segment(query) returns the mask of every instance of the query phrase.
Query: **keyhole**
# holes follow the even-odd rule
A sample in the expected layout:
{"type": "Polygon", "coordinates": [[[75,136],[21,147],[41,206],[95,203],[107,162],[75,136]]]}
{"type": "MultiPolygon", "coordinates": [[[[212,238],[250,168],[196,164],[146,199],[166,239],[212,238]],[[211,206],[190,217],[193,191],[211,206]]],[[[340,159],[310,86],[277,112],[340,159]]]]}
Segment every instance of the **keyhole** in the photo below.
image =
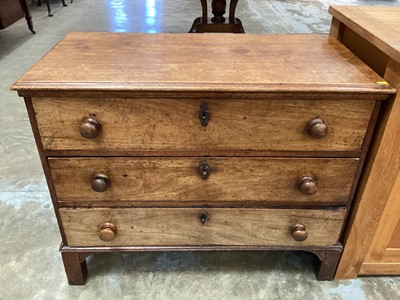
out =
{"type": "Polygon", "coordinates": [[[206,161],[201,161],[199,166],[198,171],[200,176],[203,180],[207,180],[210,175],[211,171],[211,169],[206,161]]]}
{"type": "Polygon", "coordinates": [[[201,213],[200,217],[199,215],[199,220],[202,224],[203,225],[204,225],[208,218],[208,217],[205,213],[201,213]]]}
{"type": "Polygon", "coordinates": [[[201,125],[203,126],[207,126],[208,124],[209,118],[209,114],[208,107],[207,103],[203,102],[200,106],[200,110],[198,116],[200,120],[201,125]]]}

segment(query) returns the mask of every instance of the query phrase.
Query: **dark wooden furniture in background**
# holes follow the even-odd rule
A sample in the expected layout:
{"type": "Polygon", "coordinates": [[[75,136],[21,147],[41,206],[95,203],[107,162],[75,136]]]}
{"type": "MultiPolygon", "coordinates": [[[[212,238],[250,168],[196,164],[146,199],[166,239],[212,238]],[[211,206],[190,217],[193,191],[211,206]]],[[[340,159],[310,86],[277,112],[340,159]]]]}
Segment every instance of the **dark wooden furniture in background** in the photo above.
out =
{"type": "Polygon", "coordinates": [[[24,16],[24,12],[21,7],[20,3],[18,1],[10,0],[0,0],[0,29],[3,29],[22,18],[24,16]]]}
{"type": "Polygon", "coordinates": [[[232,35],[71,33],[12,86],[25,100],[62,236],[61,251],[69,284],[84,284],[87,271],[84,258],[94,253],[114,251],[262,250],[286,249],[308,251],[317,255],[321,262],[317,278],[321,280],[333,279],[342,247],[339,241],[373,131],[380,104],[395,91],[334,38],[323,35],[232,35]]]}
{"type": "Polygon", "coordinates": [[[25,16],[28,26],[31,32],[35,34],[33,27],[31,16],[29,10],[26,0],[21,0],[17,1],[13,0],[0,0],[0,29],[3,29],[12,24],[20,19],[25,16]]]}
{"type": "MultiPolygon", "coordinates": [[[[379,132],[373,144],[371,153],[360,189],[356,195],[355,202],[343,241],[345,245],[336,276],[337,279],[355,278],[359,275],[388,274],[400,274],[400,93],[383,107],[379,124],[379,132]]],[[[400,7],[383,7],[333,6],[328,10],[333,16],[330,34],[335,37],[373,69],[395,88],[400,89],[400,7]]]]}
{"type": "Polygon", "coordinates": [[[192,33],[215,32],[223,32],[240,33],[244,33],[244,29],[240,20],[235,17],[235,13],[238,0],[230,0],[229,17],[227,21],[224,16],[226,9],[226,0],[213,0],[211,4],[212,8],[212,12],[214,16],[210,20],[208,17],[207,8],[207,0],[200,0],[202,7],[202,17],[197,18],[193,23],[191,28],[189,32],[192,33]]]}

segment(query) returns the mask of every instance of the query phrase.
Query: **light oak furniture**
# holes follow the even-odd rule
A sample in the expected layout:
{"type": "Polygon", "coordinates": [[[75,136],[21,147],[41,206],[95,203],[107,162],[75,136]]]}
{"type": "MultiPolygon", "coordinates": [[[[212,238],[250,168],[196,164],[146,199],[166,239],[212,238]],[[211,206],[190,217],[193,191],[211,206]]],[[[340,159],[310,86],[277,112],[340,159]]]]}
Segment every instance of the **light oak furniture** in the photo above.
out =
{"type": "MultiPolygon", "coordinates": [[[[345,248],[336,275],[336,279],[354,278],[358,275],[383,274],[400,274],[400,107],[400,94],[383,106],[379,122],[379,132],[375,138],[370,156],[360,189],[357,193],[354,205],[344,238],[345,248]]],[[[328,10],[333,16],[330,34],[338,39],[379,74],[394,87],[400,90],[400,7],[371,7],[333,6],[328,10]]]]}
{"type": "Polygon", "coordinates": [[[333,37],[321,35],[263,36],[251,35],[232,35],[71,33],[12,86],[25,100],[60,228],[62,239],[61,251],[69,284],[84,284],[86,274],[85,258],[90,254],[111,251],[259,250],[288,249],[314,252],[321,261],[318,280],[332,280],[342,248],[338,242],[359,177],[381,103],[396,92],[333,37]]]}

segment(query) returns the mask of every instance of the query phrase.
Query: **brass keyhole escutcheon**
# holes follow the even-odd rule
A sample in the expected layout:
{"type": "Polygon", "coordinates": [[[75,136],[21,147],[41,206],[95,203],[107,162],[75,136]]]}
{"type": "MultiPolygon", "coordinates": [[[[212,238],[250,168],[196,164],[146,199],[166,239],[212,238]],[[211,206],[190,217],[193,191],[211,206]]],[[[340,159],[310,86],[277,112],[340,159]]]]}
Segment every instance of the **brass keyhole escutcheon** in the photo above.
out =
{"type": "Polygon", "coordinates": [[[206,213],[204,212],[202,212],[199,216],[199,218],[198,218],[201,224],[204,225],[208,219],[208,217],[206,213]]]}
{"type": "Polygon", "coordinates": [[[210,113],[208,108],[208,104],[204,102],[200,105],[199,116],[199,120],[202,126],[207,126],[209,122],[210,117],[210,113]]]}
{"type": "Polygon", "coordinates": [[[203,180],[207,180],[209,177],[211,172],[211,168],[207,162],[205,161],[201,161],[199,165],[198,171],[200,176],[203,180]]]}

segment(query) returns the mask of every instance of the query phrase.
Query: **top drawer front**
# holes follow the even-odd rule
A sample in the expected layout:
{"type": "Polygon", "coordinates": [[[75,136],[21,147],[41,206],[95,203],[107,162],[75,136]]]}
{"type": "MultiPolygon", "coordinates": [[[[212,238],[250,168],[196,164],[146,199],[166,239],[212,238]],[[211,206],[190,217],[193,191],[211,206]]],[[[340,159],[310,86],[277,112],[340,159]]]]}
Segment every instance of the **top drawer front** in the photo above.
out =
{"type": "Polygon", "coordinates": [[[352,151],[361,149],[363,141],[374,105],[374,100],[296,100],[274,99],[270,100],[256,99],[235,100],[219,99],[130,99],[79,98],[34,98],[33,103],[43,144],[45,150],[110,150],[149,151],[153,150],[210,151],[216,150],[235,151],[251,150],[256,151],[352,151]],[[100,128],[96,137],[89,140],[81,136],[80,127],[86,117],[94,117],[99,123],[100,128]],[[308,122],[316,118],[322,118],[328,127],[328,134],[322,138],[313,138],[307,130],[308,122]],[[208,103],[209,121],[207,126],[202,126],[199,119],[200,107],[204,102],[208,103]]]}

